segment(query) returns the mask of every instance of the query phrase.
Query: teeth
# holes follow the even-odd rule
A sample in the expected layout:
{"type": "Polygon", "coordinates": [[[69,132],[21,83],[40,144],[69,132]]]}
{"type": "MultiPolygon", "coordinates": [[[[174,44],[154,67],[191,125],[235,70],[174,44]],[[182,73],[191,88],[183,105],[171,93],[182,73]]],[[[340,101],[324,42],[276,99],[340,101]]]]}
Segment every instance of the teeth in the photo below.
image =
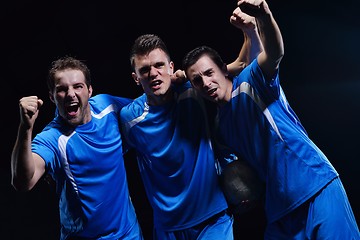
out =
{"type": "Polygon", "coordinates": [[[153,81],[151,85],[153,86],[158,85],[162,82],[159,80],[155,80],[157,81],[153,81]]]}
{"type": "Polygon", "coordinates": [[[210,94],[211,94],[215,92],[216,90],[217,89],[212,89],[207,92],[210,94]]]}
{"type": "Polygon", "coordinates": [[[74,103],[76,102],[69,104],[69,106],[77,106],[78,104],[79,103],[74,103]]]}

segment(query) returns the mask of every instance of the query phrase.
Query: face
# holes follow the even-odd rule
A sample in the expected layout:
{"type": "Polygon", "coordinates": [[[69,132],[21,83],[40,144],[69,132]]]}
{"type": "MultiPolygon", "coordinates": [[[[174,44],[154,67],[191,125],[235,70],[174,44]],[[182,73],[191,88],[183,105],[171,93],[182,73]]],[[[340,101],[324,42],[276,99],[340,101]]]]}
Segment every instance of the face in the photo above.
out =
{"type": "Polygon", "coordinates": [[[87,123],[91,120],[91,116],[90,107],[88,101],[91,96],[92,92],[92,88],[91,86],[88,88],[85,82],[85,78],[83,73],[79,70],[68,69],[66,70],[57,72],[55,75],[55,88],[53,92],[50,92],[50,98],[55,104],[58,110],[61,117],[71,125],[75,126],[87,123]]]}
{"type": "Polygon", "coordinates": [[[169,91],[171,84],[171,78],[170,78],[173,73],[173,62],[169,61],[169,60],[165,52],[160,49],[155,49],[147,55],[137,55],[134,60],[135,66],[135,70],[132,74],[133,78],[138,85],[141,85],[148,98],[149,105],[156,105],[161,99],[165,99],[168,94],[169,96],[169,91]]]}
{"type": "Polygon", "coordinates": [[[229,101],[231,97],[232,87],[232,83],[227,77],[227,73],[226,66],[224,66],[224,69],[220,69],[208,56],[204,55],[205,56],[200,57],[198,61],[187,70],[187,76],[196,90],[200,92],[202,96],[209,100],[220,104],[229,101]]]}

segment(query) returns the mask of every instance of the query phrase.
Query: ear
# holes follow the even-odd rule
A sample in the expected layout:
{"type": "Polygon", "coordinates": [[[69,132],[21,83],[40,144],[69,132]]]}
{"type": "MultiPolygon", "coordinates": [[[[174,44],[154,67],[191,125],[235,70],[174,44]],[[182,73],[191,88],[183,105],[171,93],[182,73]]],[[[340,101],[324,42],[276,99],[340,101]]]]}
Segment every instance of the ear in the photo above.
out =
{"type": "Polygon", "coordinates": [[[55,102],[52,92],[49,91],[49,97],[52,102],[55,103],[55,102]]]}
{"type": "Polygon", "coordinates": [[[221,69],[224,75],[227,77],[229,76],[229,72],[226,64],[224,63],[221,69]]]}
{"type": "Polygon", "coordinates": [[[139,87],[140,83],[140,82],[138,78],[137,77],[136,73],[134,72],[132,72],[132,77],[134,80],[137,86],[138,85],[139,87]]]}
{"type": "Polygon", "coordinates": [[[93,92],[93,89],[91,85],[89,87],[89,91],[88,89],[89,93],[89,97],[91,97],[93,92]]]}
{"type": "Polygon", "coordinates": [[[168,74],[171,75],[174,73],[174,62],[172,61],[170,61],[169,65],[168,74]]]}

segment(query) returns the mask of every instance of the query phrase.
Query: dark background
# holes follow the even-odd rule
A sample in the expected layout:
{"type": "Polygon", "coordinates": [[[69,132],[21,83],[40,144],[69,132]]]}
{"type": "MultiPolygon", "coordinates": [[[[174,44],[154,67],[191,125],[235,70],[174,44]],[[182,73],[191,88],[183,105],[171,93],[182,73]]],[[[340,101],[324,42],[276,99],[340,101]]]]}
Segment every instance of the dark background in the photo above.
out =
{"type": "MultiPolygon", "coordinates": [[[[150,1],[136,0],[128,2],[120,1],[62,1],[13,1],[9,3],[1,3],[0,11],[1,51],[0,77],[1,95],[1,125],[2,133],[1,156],[0,239],[58,239],[58,218],[57,199],[52,186],[42,181],[29,193],[16,193],[10,184],[10,153],[15,140],[19,118],[18,100],[24,95],[37,95],[45,100],[35,130],[40,131],[46,123],[52,119],[54,108],[49,100],[45,81],[48,68],[52,60],[65,55],[71,55],[85,61],[92,72],[95,93],[106,93],[133,98],[142,93],[132,80],[128,55],[132,41],[142,33],[156,33],[166,42],[176,67],[180,67],[182,57],[188,51],[201,44],[206,44],[218,50],[226,62],[231,62],[237,55],[242,43],[242,33],[228,22],[237,1],[212,0],[150,1]]],[[[289,102],[297,113],[311,138],[323,151],[340,174],[358,223],[360,219],[360,164],[358,154],[360,146],[359,134],[360,98],[360,64],[358,60],[360,52],[360,27],[359,2],[354,0],[342,3],[334,0],[302,2],[269,0],[268,3],[282,31],[285,44],[285,55],[281,64],[280,77],[289,102]]],[[[133,152],[126,156],[130,188],[143,230],[146,237],[151,236],[152,214],[144,194],[133,152]]],[[[265,222],[261,208],[235,219],[235,231],[237,239],[261,239],[265,222]]]]}

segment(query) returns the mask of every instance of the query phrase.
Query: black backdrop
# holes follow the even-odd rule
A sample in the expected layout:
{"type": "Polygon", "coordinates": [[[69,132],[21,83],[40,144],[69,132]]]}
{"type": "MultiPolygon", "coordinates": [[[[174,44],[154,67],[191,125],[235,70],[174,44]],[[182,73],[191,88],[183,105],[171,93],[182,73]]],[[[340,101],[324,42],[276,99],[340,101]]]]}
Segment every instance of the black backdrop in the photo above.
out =
{"type": "MultiPolygon", "coordinates": [[[[11,3],[2,3],[0,8],[1,44],[1,65],[0,78],[2,111],[1,122],[2,136],[1,157],[0,239],[58,239],[58,219],[57,200],[52,186],[41,181],[31,193],[18,193],[10,186],[10,156],[19,120],[18,100],[24,95],[37,95],[45,100],[35,131],[40,131],[45,124],[52,119],[53,107],[48,98],[45,80],[50,62],[61,56],[70,55],[85,60],[92,72],[95,93],[106,93],[133,98],[143,92],[132,81],[128,56],[131,44],[138,35],[145,33],[158,33],[167,44],[176,67],[180,67],[182,57],[189,50],[203,43],[217,49],[226,61],[230,62],[236,57],[242,43],[242,34],[229,23],[229,18],[236,4],[235,0],[227,1],[215,0],[147,1],[139,0],[126,2],[120,1],[52,1],[36,2],[18,0],[11,3]]],[[[359,121],[360,101],[360,65],[357,58],[360,53],[360,26],[359,3],[354,0],[341,5],[335,0],[293,3],[293,1],[267,0],[282,31],[285,44],[285,55],[281,64],[281,78],[288,100],[302,121],[310,136],[327,156],[340,174],[358,223],[360,219],[360,164],[357,152],[360,142],[358,138],[360,131],[359,121]]],[[[131,193],[146,237],[151,236],[152,214],[144,194],[133,152],[125,156],[131,193]]],[[[261,208],[235,219],[235,229],[236,239],[261,239],[265,222],[261,208]]]]}

